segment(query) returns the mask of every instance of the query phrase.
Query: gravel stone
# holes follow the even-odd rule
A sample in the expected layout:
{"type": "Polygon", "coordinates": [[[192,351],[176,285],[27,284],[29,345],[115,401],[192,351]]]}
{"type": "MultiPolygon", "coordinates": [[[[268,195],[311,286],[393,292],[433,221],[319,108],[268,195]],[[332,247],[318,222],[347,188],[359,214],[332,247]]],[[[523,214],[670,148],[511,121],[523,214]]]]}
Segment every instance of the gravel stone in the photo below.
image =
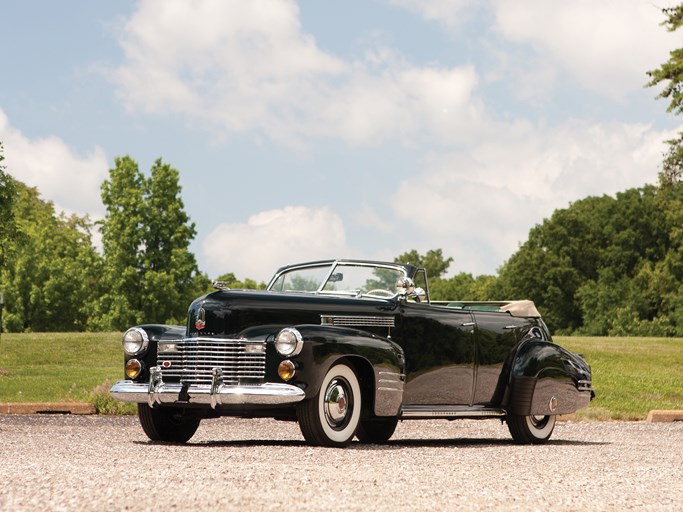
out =
{"type": "Polygon", "coordinates": [[[428,420],[401,422],[388,445],[363,445],[354,441],[346,450],[306,446],[296,424],[268,419],[227,419],[205,420],[189,444],[175,445],[149,442],[135,417],[48,415],[0,415],[0,511],[146,510],[206,510],[217,506],[222,510],[372,511],[437,510],[680,510],[683,506],[683,422],[668,423],[620,422],[559,422],[548,445],[520,446],[513,444],[506,426],[498,421],[428,420]]]}

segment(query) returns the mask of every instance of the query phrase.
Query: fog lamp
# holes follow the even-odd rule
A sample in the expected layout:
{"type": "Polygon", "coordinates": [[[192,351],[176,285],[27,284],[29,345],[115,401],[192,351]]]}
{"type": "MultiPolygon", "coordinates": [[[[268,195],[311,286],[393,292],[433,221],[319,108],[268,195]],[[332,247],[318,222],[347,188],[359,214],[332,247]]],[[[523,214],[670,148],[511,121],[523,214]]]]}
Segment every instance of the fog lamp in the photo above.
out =
{"type": "Polygon", "coordinates": [[[142,370],[142,365],[140,361],[136,359],[132,359],[127,361],[125,367],[125,372],[126,376],[130,379],[135,379],[141,374],[142,370]]]}
{"type": "Polygon", "coordinates": [[[281,378],[285,381],[289,381],[295,376],[296,370],[295,366],[293,362],[289,360],[284,360],[279,363],[278,369],[278,373],[281,378]]]}

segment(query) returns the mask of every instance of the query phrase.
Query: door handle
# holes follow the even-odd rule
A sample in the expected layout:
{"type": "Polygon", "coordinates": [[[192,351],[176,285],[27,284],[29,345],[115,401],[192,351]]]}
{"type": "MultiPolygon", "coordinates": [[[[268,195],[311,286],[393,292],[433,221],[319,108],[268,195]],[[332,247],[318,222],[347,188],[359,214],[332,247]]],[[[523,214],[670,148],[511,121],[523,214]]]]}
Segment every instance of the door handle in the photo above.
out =
{"type": "Polygon", "coordinates": [[[460,325],[463,327],[471,327],[476,325],[475,322],[468,322],[466,323],[461,323],[460,325]]]}

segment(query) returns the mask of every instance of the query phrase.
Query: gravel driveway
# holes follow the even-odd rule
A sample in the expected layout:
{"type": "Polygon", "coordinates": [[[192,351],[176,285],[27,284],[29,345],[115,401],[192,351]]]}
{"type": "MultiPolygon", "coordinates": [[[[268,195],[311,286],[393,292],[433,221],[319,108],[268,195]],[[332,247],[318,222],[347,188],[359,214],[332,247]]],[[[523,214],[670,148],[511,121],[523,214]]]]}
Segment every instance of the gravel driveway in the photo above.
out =
{"type": "Polygon", "coordinates": [[[543,446],[519,446],[512,444],[506,426],[497,421],[407,421],[400,424],[391,442],[386,446],[352,444],[347,450],[306,447],[296,424],[264,420],[223,419],[204,421],[194,438],[186,446],[149,443],[134,417],[0,415],[0,510],[225,510],[360,510],[367,511],[504,509],[521,510],[680,510],[683,505],[683,423],[558,423],[550,443],[543,446]]]}

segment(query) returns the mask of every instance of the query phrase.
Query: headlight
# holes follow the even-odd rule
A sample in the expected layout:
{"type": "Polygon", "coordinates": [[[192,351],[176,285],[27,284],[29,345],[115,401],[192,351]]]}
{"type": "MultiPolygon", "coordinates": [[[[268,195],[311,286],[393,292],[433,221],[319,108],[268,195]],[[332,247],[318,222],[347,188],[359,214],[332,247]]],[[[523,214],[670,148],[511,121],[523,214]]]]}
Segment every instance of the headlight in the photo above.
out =
{"type": "Polygon", "coordinates": [[[123,340],[123,348],[125,353],[129,355],[137,355],[143,352],[148,348],[149,340],[147,333],[142,328],[134,327],[129,329],[124,333],[123,340]]]}
{"type": "Polygon", "coordinates": [[[275,338],[275,347],[279,354],[286,356],[295,356],[299,354],[303,347],[303,339],[299,331],[293,328],[285,328],[280,331],[275,338]]]}

